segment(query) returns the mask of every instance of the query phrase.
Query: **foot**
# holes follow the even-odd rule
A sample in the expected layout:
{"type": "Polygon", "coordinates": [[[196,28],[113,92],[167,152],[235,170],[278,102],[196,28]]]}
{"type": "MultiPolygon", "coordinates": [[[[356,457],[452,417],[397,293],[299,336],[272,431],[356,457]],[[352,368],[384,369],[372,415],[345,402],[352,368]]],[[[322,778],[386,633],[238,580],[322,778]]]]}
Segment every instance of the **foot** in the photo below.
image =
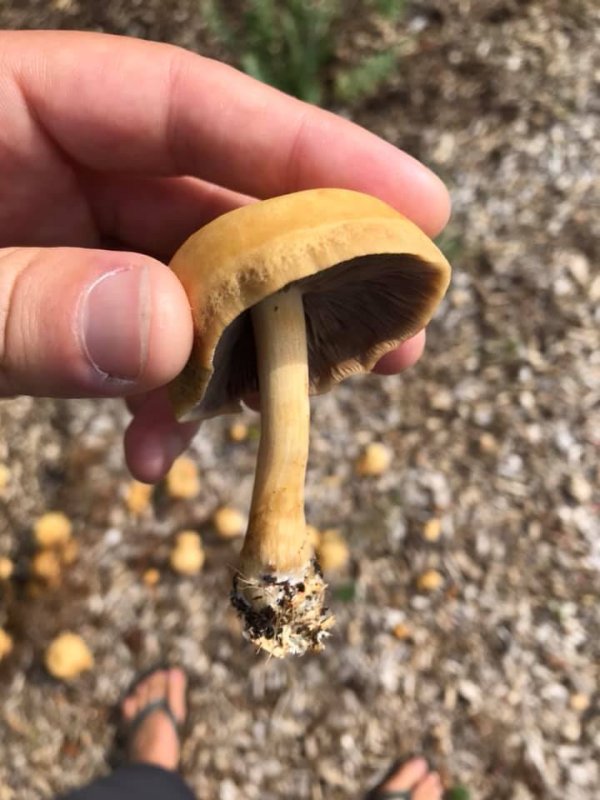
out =
{"type": "Polygon", "coordinates": [[[384,800],[386,793],[401,792],[408,792],[411,800],[441,800],[443,793],[443,789],[439,775],[435,772],[429,772],[427,762],[422,758],[414,758],[404,764],[398,769],[379,787],[373,796],[384,800]]]}
{"type": "MultiPolygon", "coordinates": [[[[128,743],[128,754],[131,762],[148,763],[169,770],[177,769],[180,758],[180,744],[178,734],[172,719],[164,710],[159,707],[153,711],[133,729],[131,738],[128,743]]],[[[139,683],[122,703],[122,714],[126,723],[132,724],[137,716],[150,704],[163,700],[168,706],[178,724],[183,722],[186,714],[185,699],[186,677],[182,670],[174,668],[166,670],[157,670],[139,683]]]]}

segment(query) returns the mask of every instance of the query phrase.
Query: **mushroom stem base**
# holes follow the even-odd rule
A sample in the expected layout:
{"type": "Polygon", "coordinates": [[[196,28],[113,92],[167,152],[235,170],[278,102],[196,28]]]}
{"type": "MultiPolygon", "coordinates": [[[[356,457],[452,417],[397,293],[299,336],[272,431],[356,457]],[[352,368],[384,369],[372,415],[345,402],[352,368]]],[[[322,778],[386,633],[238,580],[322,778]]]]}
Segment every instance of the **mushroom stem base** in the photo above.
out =
{"type": "Polygon", "coordinates": [[[301,655],[311,651],[321,651],[324,647],[324,643],[335,620],[324,604],[327,585],[322,576],[316,560],[312,560],[307,566],[304,576],[300,580],[268,575],[248,578],[238,573],[234,579],[231,601],[244,622],[244,636],[259,648],[278,658],[282,658],[288,655],[301,655]]]}

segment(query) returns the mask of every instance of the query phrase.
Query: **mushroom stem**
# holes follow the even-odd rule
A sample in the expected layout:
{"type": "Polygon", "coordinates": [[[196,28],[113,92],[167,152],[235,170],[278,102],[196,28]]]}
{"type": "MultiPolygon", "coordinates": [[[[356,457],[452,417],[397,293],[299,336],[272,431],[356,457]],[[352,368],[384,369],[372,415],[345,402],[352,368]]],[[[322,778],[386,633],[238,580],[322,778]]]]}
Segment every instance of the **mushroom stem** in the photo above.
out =
{"type": "Polygon", "coordinates": [[[309,421],[310,417],[307,342],[302,294],[297,288],[289,287],[265,299],[251,310],[256,345],[261,411],[261,435],[248,530],[241,555],[240,571],[235,580],[232,601],[244,618],[248,637],[260,647],[277,656],[321,649],[324,636],[333,622],[323,605],[326,586],[314,559],[308,539],[304,511],[304,486],[309,444],[309,421]]]}
{"type": "Polygon", "coordinates": [[[242,555],[245,566],[253,572],[257,568],[270,574],[300,580],[310,554],[304,512],[304,489],[309,441],[309,417],[307,346],[302,295],[298,289],[292,288],[270,296],[251,310],[257,354],[261,417],[261,434],[248,530],[242,555]]]}

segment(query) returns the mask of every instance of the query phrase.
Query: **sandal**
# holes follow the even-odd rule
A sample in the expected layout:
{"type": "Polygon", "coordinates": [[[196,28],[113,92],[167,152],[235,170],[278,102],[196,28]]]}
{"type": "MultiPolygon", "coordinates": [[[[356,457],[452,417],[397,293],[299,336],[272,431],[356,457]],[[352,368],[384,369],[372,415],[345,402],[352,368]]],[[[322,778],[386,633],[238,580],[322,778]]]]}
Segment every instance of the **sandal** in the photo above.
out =
{"type": "Polygon", "coordinates": [[[179,739],[183,738],[182,730],[186,723],[178,721],[171,708],[166,697],[151,701],[141,708],[131,720],[126,721],[121,712],[122,703],[128,697],[134,694],[137,688],[146,680],[156,673],[161,671],[170,669],[172,665],[158,663],[137,675],[122,695],[120,701],[113,710],[113,714],[117,731],[112,750],[109,756],[109,762],[114,768],[129,763],[129,748],[134,739],[137,732],[145,720],[154,713],[161,712],[169,719],[179,739]]]}

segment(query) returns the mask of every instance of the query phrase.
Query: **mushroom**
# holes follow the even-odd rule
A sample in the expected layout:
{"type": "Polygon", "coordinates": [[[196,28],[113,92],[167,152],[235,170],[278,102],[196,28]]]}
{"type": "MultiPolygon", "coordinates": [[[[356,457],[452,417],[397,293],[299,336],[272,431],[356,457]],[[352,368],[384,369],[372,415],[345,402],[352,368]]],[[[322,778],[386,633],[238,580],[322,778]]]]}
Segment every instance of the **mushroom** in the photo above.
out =
{"type": "Polygon", "coordinates": [[[12,637],[2,628],[0,626],[0,662],[11,653],[13,649],[14,645],[12,637]]]}
{"type": "Polygon", "coordinates": [[[45,513],[37,519],[34,525],[34,536],[37,546],[49,549],[65,545],[70,539],[72,535],[72,524],[70,520],[64,513],[52,511],[45,513]]]}
{"type": "Polygon", "coordinates": [[[333,620],[324,605],[325,584],[309,543],[304,513],[304,486],[309,444],[309,395],[324,392],[352,374],[369,371],[383,355],[424,327],[449,285],[450,266],[435,245],[410,221],[378,199],[355,191],[317,188],[247,205],[221,216],[190,237],[172,258],[171,266],[183,284],[192,308],[195,330],[192,352],[186,367],[169,388],[176,417],[202,419],[241,409],[240,400],[260,391],[261,435],[249,521],[231,599],[245,620],[247,637],[275,656],[321,649],[333,620]]]}
{"type": "Polygon", "coordinates": [[[192,459],[183,456],[176,459],[170,469],[166,477],[167,491],[171,498],[176,499],[191,499],[197,496],[200,490],[200,482],[197,466],[192,459]]]}
{"type": "Polygon", "coordinates": [[[205,559],[205,555],[200,536],[194,531],[181,531],[176,538],[176,545],[171,549],[170,560],[171,567],[174,571],[184,575],[195,575],[202,569],[205,559]]]}
{"type": "Polygon", "coordinates": [[[67,681],[77,678],[80,674],[93,668],[94,664],[94,658],[85,641],[77,634],[70,632],[65,632],[55,637],[46,650],[44,659],[47,670],[53,677],[67,681]]]}
{"type": "Polygon", "coordinates": [[[243,535],[246,527],[246,518],[241,512],[234,508],[223,506],[216,510],[213,516],[213,524],[219,536],[223,538],[234,538],[243,535]]]}

